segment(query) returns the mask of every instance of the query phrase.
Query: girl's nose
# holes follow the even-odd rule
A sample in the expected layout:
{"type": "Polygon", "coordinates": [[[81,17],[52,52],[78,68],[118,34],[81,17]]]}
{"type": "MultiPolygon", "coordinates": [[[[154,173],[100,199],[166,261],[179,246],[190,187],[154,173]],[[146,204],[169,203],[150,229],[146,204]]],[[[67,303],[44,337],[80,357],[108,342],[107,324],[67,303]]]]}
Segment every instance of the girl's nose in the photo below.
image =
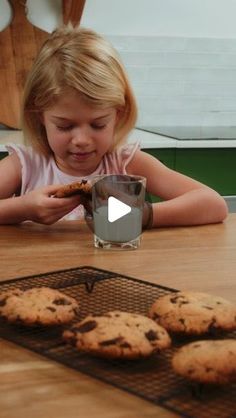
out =
{"type": "Polygon", "coordinates": [[[76,128],[73,132],[73,136],[72,141],[74,145],[80,146],[84,146],[88,144],[89,142],[89,138],[87,133],[85,129],[80,128],[76,128]]]}

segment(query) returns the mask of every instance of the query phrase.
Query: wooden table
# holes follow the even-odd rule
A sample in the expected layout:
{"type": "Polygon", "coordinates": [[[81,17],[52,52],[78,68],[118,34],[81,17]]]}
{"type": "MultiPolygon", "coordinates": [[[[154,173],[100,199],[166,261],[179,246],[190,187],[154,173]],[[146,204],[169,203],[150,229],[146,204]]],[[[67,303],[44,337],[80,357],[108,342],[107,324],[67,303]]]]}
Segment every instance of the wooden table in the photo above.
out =
{"type": "MultiPolygon", "coordinates": [[[[147,231],[143,235],[141,247],[133,251],[110,251],[93,248],[93,237],[86,224],[79,222],[62,222],[49,227],[28,223],[17,226],[0,226],[0,281],[32,274],[86,265],[102,268],[178,289],[189,289],[210,292],[236,302],[236,214],[230,214],[227,220],[221,224],[195,227],[165,228],[147,231]]],[[[130,394],[46,359],[6,341],[0,340],[0,418],[46,418],[50,417],[65,418],[126,418],[175,417],[176,415],[155,405],[130,394]]]]}

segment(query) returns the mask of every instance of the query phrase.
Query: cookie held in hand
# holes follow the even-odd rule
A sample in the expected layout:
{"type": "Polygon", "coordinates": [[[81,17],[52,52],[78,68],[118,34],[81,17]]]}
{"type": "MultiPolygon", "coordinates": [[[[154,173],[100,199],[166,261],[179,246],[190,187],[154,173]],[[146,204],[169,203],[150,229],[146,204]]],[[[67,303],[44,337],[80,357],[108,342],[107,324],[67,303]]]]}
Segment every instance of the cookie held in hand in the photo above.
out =
{"type": "Polygon", "coordinates": [[[75,317],[79,307],[78,302],[73,298],[66,295],[58,290],[47,287],[36,287],[24,291],[19,289],[11,290],[4,292],[0,294],[0,316],[7,320],[8,322],[30,326],[43,325],[47,326],[65,324],[71,322],[75,317]]]}
{"type": "Polygon", "coordinates": [[[62,198],[74,195],[80,195],[86,197],[91,198],[92,190],[91,185],[86,181],[88,180],[81,180],[83,181],[74,182],[63,186],[59,188],[57,192],[54,195],[54,197],[62,198]]]}
{"type": "Polygon", "coordinates": [[[169,331],[169,332],[199,335],[206,333],[218,331],[231,331],[236,329],[236,306],[229,301],[222,298],[204,293],[199,292],[181,291],[183,292],[172,293],[161,297],[156,300],[150,309],[149,316],[159,324],[169,331]]]}
{"type": "Polygon", "coordinates": [[[95,355],[108,358],[118,358],[135,359],[149,356],[154,353],[169,347],[171,344],[171,340],[166,330],[147,317],[137,314],[119,311],[112,311],[99,316],[94,316],[90,315],[81,321],[75,324],[68,330],[64,331],[63,338],[68,342],[76,347],[79,351],[83,351],[95,355]]]}
{"type": "Polygon", "coordinates": [[[226,339],[224,340],[211,340],[199,341],[185,345],[176,352],[172,359],[172,365],[176,373],[192,381],[204,383],[226,384],[227,383],[236,381],[236,340],[230,339],[226,339]]]}

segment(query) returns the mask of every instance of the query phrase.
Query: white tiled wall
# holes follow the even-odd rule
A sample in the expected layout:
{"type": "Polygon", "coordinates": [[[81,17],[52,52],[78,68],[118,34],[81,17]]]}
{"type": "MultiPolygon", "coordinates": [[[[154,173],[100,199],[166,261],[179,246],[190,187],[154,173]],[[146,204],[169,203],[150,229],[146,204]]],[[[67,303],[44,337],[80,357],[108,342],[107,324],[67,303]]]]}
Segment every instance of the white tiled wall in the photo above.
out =
{"type": "Polygon", "coordinates": [[[184,139],[213,138],[236,138],[236,39],[198,38],[181,37],[145,36],[107,36],[119,52],[126,67],[137,97],[139,109],[138,126],[171,136],[178,135],[184,139]]]}

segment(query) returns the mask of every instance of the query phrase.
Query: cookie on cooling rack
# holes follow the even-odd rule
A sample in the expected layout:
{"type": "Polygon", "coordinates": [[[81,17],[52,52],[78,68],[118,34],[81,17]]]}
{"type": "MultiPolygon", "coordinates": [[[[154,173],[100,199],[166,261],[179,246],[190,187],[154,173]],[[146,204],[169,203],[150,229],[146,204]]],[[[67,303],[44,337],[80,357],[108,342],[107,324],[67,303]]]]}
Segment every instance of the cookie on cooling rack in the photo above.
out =
{"type": "Polygon", "coordinates": [[[170,338],[166,330],[147,317],[137,314],[119,311],[112,311],[99,316],[88,316],[80,322],[75,324],[68,330],[64,331],[63,338],[68,342],[76,346],[77,349],[83,351],[96,355],[108,358],[121,358],[134,359],[148,356],[170,346],[171,342],[170,338]]]}
{"type": "Polygon", "coordinates": [[[224,340],[209,340],[199,341],[182,346],[175,354],[172,359],[172,364],[176,373],[193,381],[204,383],[210,383],[223,384],[236,381],[236,340],[232,339],[226,339],[224,340]]]}
{"type": "Polygon", "coordinates": [[[205,293],[185,291],[172,293],[159,298],[155,301],[150,310],[149,314],[151,318],[170,332],[200,335],[204,333],[218,331],[231,331],[236,329],[236,305],[220,297],[210,295],[205,293]]]}
{"type": "Polygon", "coordinates": [[[6,291],[0,294],[0,316],[6,319],[8,322],[31,326],[38,325],[52,325],[65,324],[71,322],[74,318],[77,312],[79,306],[77,301],[73,298],[66,295],[58,290],[47,287],[35,287],[24,291],[19,289],[11,290],[6,291]]]}
{"type": "Polygon", "coordinates": [[[78,194],[81,195],[88,197],[92,197],[91,196],[92,191],[91,186],[87,181],[88,180],[81,180],[83,181],[72,182],[74,183],[67,184],[59,188],[57,192],[56,192],[54,196],[60,198],[62,198],[78,194]]]}

